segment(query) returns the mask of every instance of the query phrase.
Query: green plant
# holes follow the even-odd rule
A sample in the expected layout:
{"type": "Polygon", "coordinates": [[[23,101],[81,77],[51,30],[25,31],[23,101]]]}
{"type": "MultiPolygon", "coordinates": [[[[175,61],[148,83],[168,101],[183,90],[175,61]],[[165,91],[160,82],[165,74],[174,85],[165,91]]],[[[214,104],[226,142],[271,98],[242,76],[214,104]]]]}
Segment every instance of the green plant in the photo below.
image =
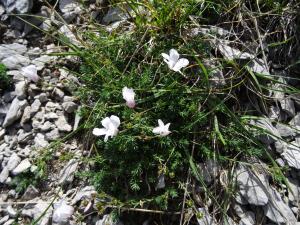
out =
{"type": "Polygon", "coordinates": [[[34,186],[40,182],[40,179],[39,174],[29,171],[26,172],[21,174],[14,177],[12,180],[11,185],[16,188],[15,189],[17,193],[22,193],[26,190],[29,185],[33,185],[34,186]]]}
{"type": "Polygon", "coordinates": [[[90,32],[85,34],[93,45],[91,49],[85,49],[78,52],[83,61],[79,73],[79,77],[85,85],[78,89],[78,95],[83,105],[81,114],[85,122],[85,128],[89,130],[96,127],[101,127],[101,120],[107,116],[116,115],[121,119],[120,133],[105,143],[102,138],[96,138],[95,153],[91,160],[95,166],[93,170],[82,175],[89,177],[91,181],[99,190],[103,191],[129,205],[172,210],[179,210],[178,204],[169,204],[182,199],[183,191],[180,187],[180,183],[185,183],[190,164],[187,153],[192,154],[193,161],[200,162],[210,158],[217,158],[221,164],[228,165],[245,156],[261,156],[263,151],[232,118],[231,114],[227,112],[230,104],[226,98],[227,93],[216,89],[214,94],[209,84],[210,74],[208,70],[206,77],[196,62],[202,59],[192,53],[194,52],[208,58],[210,49],[200,37],[186,42],[175,34],[170,33],[156,37],[154,44],[148,41],[153,37],[151,33],[145,35],[147,31],[127,34],[109,35],[103,32],[100,38],[90,32]],[[166,52],[174,46],[192,62],[190,67],[185,70],[183,74],[172,72],[162,61],[161,53],[166,52]],[[137,96],[137,106],[133,110],[127,107],[122,97],[122,90],[125,86],[134,88],[137,96]],[[170,122],[172,134],[166,137],[157,137],[152,132],[153,127],[157,126],[157,119],[161,119],[166,123],[170,122]],[[166,187],[161,190],[156,188],[160,176],[164,176],[166,187]],[[172,40],[172,42],[166,41],[166,35],[172,40]],[[141,36],[146,37],[141,44],[141,36]]]}
{"type": "Polygon", "coordinates": [[[0,92],[2,92],[10,87],[11,83],[11,79],[7,74],[7,69],[5,65],[0,63],[0,92]]]}
{"type": "MultiPolygon", "coordinates": [[[[218,88],[212,81],[214,74],[212,69],[203,62],[216,57],[210,43],[201,36],[191,38],[184,35],[184,31],[191,26],[202,24],[210,24],[216,22],[216,16],[233,19],[237,10],[244,9],[243,2],[229,1],[185,1],[181,0],[167,1],[140,1],[128,0],[123,2],[117,1],[118,5],[126,12],[125,2],[131,7],[131,21],[135,26],[131,30],[107,32],[93,23],[93,31],[88,30],[80,34],[82,46],[71,45],[65,38],[59,39],[63,43],[69,45],[73,51],[66,54],[79,56],[81,61],[79,69],[76,73],[84,85],[78,87],[77,93],[82,105],[81,115],[84,122],[83,132],[84,136],[84,144],[92,149],[92,156],[83,160],[92,165],[91,171],[80,173],[84,177],[88,177],[90,181],[101,192],[114,199],[111,204],[116,207],[137,207],[178,211],[182,206],[194,209],[203,203],[197,202],[188,188],[191,183],[202,188],[204,200],[211,199],[214,203],[214,211],[225,215],[230,200],[235,191],[232,170],[237,162],[247,164],[250,157],[257,157],[268,162],[276,180],[284,182],[282,171],[265,148],[255,137],[255,132],[248,129],[249,120],[244,115],[263,115],[270,102],[267,94],[270,90],[270,84],[281,83],[274,77],[252,72],[246,63],[242,65],[238,62],[219,59],[220,69],[227,72],[226,84],[218,88]],[[211,184],[205,182],[197,164],[204,162],[208,159],[215,159],[224,170],[228,170],[228,182],[211,184]],[[91,130],[96,127],[102,127],[101,123],[102,119],[116,114],[121,121],[118,135],[105,142],[102,137],[92,137],[91,130]],[[190,61],[189,66],[180,73],[171,71],[163,61],[161,53],[167,53],[171,48],[175,48],[190,61]],[[152,129],[157,126],[157,119],[161,119],[166,123],[171,123],[170,129],[172,133],[164,138],[153,135],[152,129]],[[136,107],[132,109],[127,107],[122,97],[122,89],[125,87],[133,88],[136,94],[136,107]],[[244,101],[256,102],[259,107],[251,105],[250,110],[240,103],[244,101]],[[164,179],[165,187],[160,189],[156,187],[160,179],[164,179]]],[[[299,91],[286,86],[287,93],[294,93],[299,91]]],[[[245,5],[255,6],[257,4],[246,1],[245,5]]]]}

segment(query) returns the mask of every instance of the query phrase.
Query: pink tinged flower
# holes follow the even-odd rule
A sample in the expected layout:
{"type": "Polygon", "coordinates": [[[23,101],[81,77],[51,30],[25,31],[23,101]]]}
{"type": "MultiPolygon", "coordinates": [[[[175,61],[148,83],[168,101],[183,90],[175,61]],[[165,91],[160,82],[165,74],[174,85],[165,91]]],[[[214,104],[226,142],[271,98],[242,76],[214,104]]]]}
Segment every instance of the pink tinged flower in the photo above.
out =
{"type": "Polygon", "coordinates": [[[126,99],[126,105],[130,108],[134,108],[135,106],[135,94],[134,90],[130,88],[124,87],[122,90],[122,94],[125,101],[126,99]]]}
{"type": "Polygon", "coordinates": [[[109,137],[111,137],[111,138],[117,135],[119,130],[118,131],[119,124],[120,126],[120,121],[119,117],[112,115],[112,116],[104,118],[101,122],[101,123],[104,128],[94,128],[93,130],[93,134],[96,136],[100,136],[105,135],[104,140],[106,143],[109,137]]]}
{"type": "Polygon", "coordinates": [[[188,66],[189,62],[188,59],[184,58],[180,58],[179,60],[179,54],[175,49],[171,49],[169,52],[169,55],[165,53],[160,54],[163,56],[164,60],[167,64],[170,69],[176,72],[180,72],[180,68],[181,69],[187,66],[188,66]]]}
{"type": "Polygon", "coordinates": [[[163,137],[169,135],[171,132],[169,130],[170,123],[169,123],[165,125],[164,124],[162,121],[162,119],[161,121],[159,118],[158,123],[159,126],[154,128],[153,131],[154,134],[157,134],[163,137]]]}
{"type": "Polygon", "coordinates": [[[37,82],[40,78],[37,73],[37,67],[34,65],[28,65],[30,66],[23,67],[21,70],[22,74],[30,80],[34,82],[37,82]]]}

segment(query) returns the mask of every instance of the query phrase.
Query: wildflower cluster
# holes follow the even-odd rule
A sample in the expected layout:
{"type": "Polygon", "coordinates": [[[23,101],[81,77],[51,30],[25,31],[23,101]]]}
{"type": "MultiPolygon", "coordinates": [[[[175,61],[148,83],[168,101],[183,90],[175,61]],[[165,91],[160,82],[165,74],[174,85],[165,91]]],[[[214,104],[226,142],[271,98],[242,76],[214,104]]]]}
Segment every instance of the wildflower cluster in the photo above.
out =
{"type": "Polygon", "coordinates": [[[91,162],[92,168],[90,172],[82,172],[81,176],[87,177],[97,190],[105,193],[131,206],[177,210],[184,191],[180,188],[186,181],[187,172],[193,161],[198,163],[215,156],[223,160],[240,155],[241,151],[246,154],[254,151],[250,142],[239,127],[234,124],[227,107],[221,99],[223,94],[215,95],[209,86],[209,70],[204,75],[196,62],[191,62],[179,54],[172,46],[177,46],[183,54],[190,52],[201,53],[201,58],[207,58],[211,49],[204,45],[202,41],[196,38],[184,44],[180,39],[173,43],[166,42],[164,36],[152,45],[150,35],[140,49],[136,52],[137,45],[140,41],[140,36],[136,34],[125,34],[118,36],[110,35],[100,39],[90,34],[86,37],[95,41],[92,49],[88,49],[81,53],[82,63],[80,69],[80,78],[84,84],[78,88],[78,95],[83,106],[81,112],[87,133],[92,129],[93,136],[102,137],[89,139],[91,135],[85,136],[84,142],[91,145],[93,153],[87,161],[91,162]],[[193,160],[190,155],[193,148],[193,160]],[[162,53],[168,48],[168,53],[162,53]]]}
{"type": "MultiPolygon", "coordinates": [[[[120,118],[117,116],[113,115],[109,117],[105,117],[101,122],[101,123],[104,128],[98,129],[100,128],[94,128],[92,133],[96,136],[100,136],[104,135],[104,141],[107,142],[109,137],[113,137],[117,135],[119,130],[117,129],[120,125],[120,118]]],[[[187,59],[183,58],[179,59],[179,54],[175,49],[171,49],[168,56],[166,53],[162,53],[164,60],[172,71],[180,72],[180,68],[181,69],[185,67],[188,66],[189,62],[187,59]]],[[[134,108],[136,104],[135,101],[135,93],[133,89],[132,88],[124,87],[122,90],[122,94],[127,106],[130,108],[134,108]]],[[[158,127],[153,128],[153,133],[163,137],[168,135],[171,133],[169,130],[170,123],[164,125],[163,121],[160,119],[158,119],[158,127]]]]}

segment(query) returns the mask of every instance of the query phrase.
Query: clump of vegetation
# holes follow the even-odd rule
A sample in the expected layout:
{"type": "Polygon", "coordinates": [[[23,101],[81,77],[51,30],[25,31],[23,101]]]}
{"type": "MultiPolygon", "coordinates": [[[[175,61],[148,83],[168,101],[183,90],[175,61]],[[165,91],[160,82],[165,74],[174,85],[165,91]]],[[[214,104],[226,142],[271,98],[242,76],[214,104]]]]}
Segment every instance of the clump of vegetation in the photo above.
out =
{"type": "MultiPolygon", "coordinates": [[[[206,70],[202,63],[203,59],[212,57],[211,53],[212,49],[200,36],[190,39],[179,36],[176,20],[181,21],[193,12],[199,11],[200,3],[184,3],[180,1],[176,1],[181,7],[174,7],[169,3],[161,2],[152,4],[153,13],[162,13],[162,15],[153,14],[150,20],[143,21],[138,17],[136,22],[145,26],[137,26],[135,32],[128,32],[112,34],[99,30],[99,35],[88,32],[84,34],[84,39],[88,39],[91,46],[77,52],[83,61],[78,74],[84,86],[79,87],[78,94],[83,105],[81,114],[85,122],[85,127],[87,131],[97,127],[102,127],[101,122],[104,118],[113,115],[118,116],[121,122],[118,134],[106,142],[103,137],[92,138],[95,142],[94,155],[91,159],[94,166],[93,170],[85,174],[98,189],[118,199],[126,205],[168,210],[178,211],[185,191],[183,185],[186,180],[191,167],[195,169],[195,163],[204,162],[208,159],[215,159],[228,168],[237,161],[248,156],[263,156],[263,150],[249,135],[242,124],[247,122],[240,120],[237,113],[233,114],[233,98],[228,98],[228,93],[241,88],[246,84],[239,82],[242,78],[240,74],[236,75],[236,87],[230,83],[221,88],[214,86],[211,81],[213,77],[213,71],[206,70]],[[181,55],[189,60],[189,66],[181,72],[172,71],[163,60],[162,53],[168,53],[171,48],[176,48],[181,55]],[[133,109],[126,105],[121,92],[124,87],[129,87],[135,90],[136,105],[133,109]],[[165,123],[171,123],[170,128],[171,134],[163,137],[153,134],[153,128],[157,127],[159,118],[165,123]]],[[[250,79],[244,74],[244,79],[250,79]]]]}
{"type": "MultiPolygon", "coordinates": [[[[124,12],[130,13],[130,20],[135,26],[130,28],[108,32],[95,24],[92,31],[87,31],[79,35],[84,48],[71,45],[74,54],[80,57],[82,61],[77,73],[83,85],[78,87],[77,94],[82,104],[81,115],[84,122],[84,143],[92,149],[91,157],[85,160],[92,165],[92,171],[80,173],[82,177],[87,177],[98,190],[113,199],[112,205],[127,207],[139,207],[157,210],[179,211],[186,205],[190,208],[204,207],[206,201],[213,200],[214,210],[219,216],[224,215],[234,191],[231,172],[237,162],[247,162],[252,158],[261,158],[272,165],[270,171],[274,171],[276,181],[282,181],[282,172],[274,162],[262,144],[256,139],[252,130],[248,129],[249,120],[245,115],[263,116],[269,102],[266,94],[269,90],[269,84],[278,80],[248,70],[247,63],[241,64],[233,60],[219,59],[220,53],[213,48],[210,41],[199,35],[194,36],[184,35],[193,27],[215,24],[217,15],[230,21],[236,19],[236,11],[245,10],[245,21],[251,20],[254,25],[252,13],[246,10],[254,8],[265,13],[273,7],[279,14],[286,5],[277,2],[255,3],[247,2],[238,4],[234,1],[200,1],[196,0],[152,1],[137,1],[131,0],[125,2],[133,10],[129,12],[124,6],[124,12]],[[227,172],[225,176],[228,180],[216,180],[213,184],[205,181],[199,164],[213,159],[227,172]],[[179,71],[166,64],[162,53],[169,53],[169,49],[175,49],[190,62],[188,66],[179,71]],[[119,118],[120,122],[108,139],[92,135],[92,129],[105,127],[103,119],[113,115],[119,118]],[[158,120],[162,120],[165,124],[170,123],[170,135],[157,135],[152,131],[158,124],[158,120]],[[133,88],[135,95],[135,105],[128,105],[123,98],[122,91],[124,87],[133,88]],[[222,70],[224,74],[224,82],[216,83],[216,70],[222,70]],[[213,70],[206,62],[216,60],[220,63],[213,70]],[[195,194],[195,187],[200,187],[201,191],[195,194]],[[242,102],[256,103],[249,106],[242,102]]],[[[251,22],[238,24],[237,29],[247,29],[251,22]]],[[[281,42],[276,36],[274,42],[281,42]]],[[[239,39],[234,44],[241,45],[239,39]]],[[[122,4],[115,5],[122,8],[122,4]]]]}
{"type": "Polygon", "coordinates": [[[0,63],[0,93],[9,88],[11,84],[11,79],[7,74],[7,69],[5,65],[0,63]]]}

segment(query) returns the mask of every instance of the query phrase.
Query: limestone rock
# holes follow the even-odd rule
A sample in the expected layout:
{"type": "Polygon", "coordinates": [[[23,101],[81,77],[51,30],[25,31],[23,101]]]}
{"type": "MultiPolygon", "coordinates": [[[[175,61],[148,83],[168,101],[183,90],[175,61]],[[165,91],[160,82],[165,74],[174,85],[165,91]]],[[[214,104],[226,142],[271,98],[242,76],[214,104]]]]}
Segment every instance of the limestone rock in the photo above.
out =
{"type": "Polygon", "coordinates": [[[77,160],[73,159],[71,159],[63,169],[60,174],[59,177],[60,177],[59,184],[70,183],[73,181],[74,177],[74,175],[78,166],[79,162],[77,160]]]}
{"type": "Polygon", "coordinates": [[[296,225],[297,220],[289,206],[285,204],[280,195],[275,189],[271,187],[269,191],[270,200],[267,205],[263,206],[264,212],[265,214],[269,219],[277,224],[281,224],[296,225]]]}
{"type": "Polygon", "coordinates": [[[12,103],[6,115],[5,119],[3,123],[3,127],[7,127],[12,124],[22,116],[23,111],[27,105],[28,105],[27,100],[20,100],[17,98],[15,98],[12,103]]]}
{"type": "Polygon", "coordinates": [[[27,170],[31,167],[31,164],[28,158],[25,159],[20,162],[20,163],[12,172],[13,175],[17,175],[27,170]]]}
{"type": "Polygon", "coordinates": [[[13,153],[10,157],[8,161],[7,166],[6,166],[9,171],[11,171],[17,167],[20,163],[21,162],[21,158],[15,153],[13,153]]]}
{"type": "Polygon", "coordinates": [[[236,170],[235,173],[237,184],[239,188],[239,193],[249,204],[258,206],[265,205],[268,203],[268,185],[267,180],[264,176],[260,174],[256,174],[251,171],[250,168],[245,166],[239,165],[236,170]]]}

